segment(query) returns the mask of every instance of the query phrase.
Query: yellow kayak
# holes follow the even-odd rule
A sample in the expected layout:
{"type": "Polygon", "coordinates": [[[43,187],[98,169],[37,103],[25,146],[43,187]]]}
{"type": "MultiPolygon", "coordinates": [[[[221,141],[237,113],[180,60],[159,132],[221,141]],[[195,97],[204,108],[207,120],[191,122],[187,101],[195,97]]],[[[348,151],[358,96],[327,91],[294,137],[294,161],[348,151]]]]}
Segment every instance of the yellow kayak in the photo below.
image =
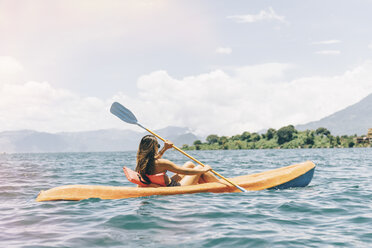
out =
{"type": "MultiPolygon", "coordinates": [[[[187,186],[169,187],[146,188],[117,186],[85,185],[69,185],[57,187],[44,191],[40,192],[36,200],[37,201],[70,200],[80,200],[92,198],[109,199],[118,199],[139,197],[155,195],[164,195],[187,194],[207,192],[217,193],[234,192],[240,192],[236,187],[224,182],[207,183],[187,186]]],[[[312,179],[315,168],[315,164],[311,161],[307,161],[302,163],[292,165],[276,169],[255,174],[240,176],[229,179],[233,182],[246,189],[251,191],[269,189],[283,189],[295,187],[304,187],[308,185],[312,179]]]]}

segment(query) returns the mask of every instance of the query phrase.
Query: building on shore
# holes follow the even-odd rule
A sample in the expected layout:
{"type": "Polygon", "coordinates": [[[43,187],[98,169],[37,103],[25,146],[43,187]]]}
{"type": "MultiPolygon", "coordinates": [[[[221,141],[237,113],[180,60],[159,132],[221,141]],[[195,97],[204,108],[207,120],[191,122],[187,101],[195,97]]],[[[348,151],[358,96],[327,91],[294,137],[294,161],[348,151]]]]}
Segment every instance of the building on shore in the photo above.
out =
{"type": "Polygon", "coordinates": [[[357,144],[366,143],[372,144],[372,128],[369,128],[368,131],[367,136],[364,136],[364,135],[360,137],[358,137],[356,138],[356,142],[357,144]]]}

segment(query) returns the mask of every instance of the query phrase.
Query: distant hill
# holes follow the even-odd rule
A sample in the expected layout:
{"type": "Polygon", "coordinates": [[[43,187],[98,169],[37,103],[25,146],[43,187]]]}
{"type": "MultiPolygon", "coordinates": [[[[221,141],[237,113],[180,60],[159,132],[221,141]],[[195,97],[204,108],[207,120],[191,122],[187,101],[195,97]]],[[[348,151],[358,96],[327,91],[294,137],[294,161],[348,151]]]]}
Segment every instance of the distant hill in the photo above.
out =
{"type": "Polygon", "coordinates": [[[316,129],[320,127],[324,127],[330,130],[333,135],[353,135],[355,134],[360,135],[367,134],[368,128],[372,128],[372,93],[359,102],[344,109],[333,114],[318,121],[311,122],[303,125],[297,125],[295,129],[301,130],[312,129],[316,129]]]}
{"type": "MultiPolygon", "coordinates": [[[[53,133],[39,132],[31,130],[10,131],[0,132],[0,152],[17,153],[31,153],[54,152],[82,152],[115,151],[122,151],[137,150],[141,138],[147,133],[128,130],[106,129],[108,130],[101,130],[81,132],[71,132],[53,133]]],[[[198,137],[190,132],[188,128],[174,127],[169,127],[154,131],[164,138],[173,141],[178,146],[185,144],[191,145],[198,137]]]]}
{"type": "MultiPolygon", "coordinates": [[[[71,132],[53,133],[39,132],[31,130],[9,131],[0,132],[0,152],[17,153],[40,152],[86,152],[109,151],[122,151],[137,150],[140,139],[147,133],[128,130],[108,129],[106,130],[101,130],[81,132],[71,132]]],[[[362,135],[367,133],[368,128],[372,128],[372,93],[359,102],[333,114],[318,121],[311,122],[303,125],[297,125],[295,129],[302,130],[310,129],[314,130],[320,127],[324,127],[330,130],[333,135],[354,135],[352,134],[362,135]]],[[[174,142],[178,146],[185,144],[191,145],[194,141],[198,139],[202,140],[204,138],[195,136],[188,128],[176,127],[168,127],[154,131],[159,135],[174,142]]]]}

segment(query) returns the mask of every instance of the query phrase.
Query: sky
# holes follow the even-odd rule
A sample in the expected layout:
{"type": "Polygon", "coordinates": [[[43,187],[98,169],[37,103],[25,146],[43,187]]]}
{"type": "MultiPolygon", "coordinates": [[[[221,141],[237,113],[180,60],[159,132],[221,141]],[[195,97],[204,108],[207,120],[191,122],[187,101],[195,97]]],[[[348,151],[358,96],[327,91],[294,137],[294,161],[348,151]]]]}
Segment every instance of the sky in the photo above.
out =
{"type": "Polygon", "coordinates": [[[234,1],[222,0],[187,1],[169,0],[62,0],[0,0],[0,131],[28,129],[47,132],[71,132],[113,128],[138,130],[138,127],[124,123],[109,112],[110,105],[116,100],[131,110],[137,117],[140,123],[150,129],[157,129],[169,126],[189,127],[197,135],[233,135],[247,131],[254,132],[269,128],[278,128],[291,124],[303,124],[323,118],[359,101],[372,92],[372,0],[318,0],[311,1],[281,0],[234,1]]]}

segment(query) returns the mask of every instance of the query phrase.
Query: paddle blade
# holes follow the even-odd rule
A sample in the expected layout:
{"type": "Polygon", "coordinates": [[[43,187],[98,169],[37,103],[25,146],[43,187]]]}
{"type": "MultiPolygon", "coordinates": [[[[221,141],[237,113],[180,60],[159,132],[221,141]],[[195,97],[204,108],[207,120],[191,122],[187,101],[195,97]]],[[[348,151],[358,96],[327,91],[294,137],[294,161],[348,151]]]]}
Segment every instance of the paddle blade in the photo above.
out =
{"type": "Polygon", "coordinates": [[[124,107],[124,106],[117,102],[114,102],[111,107],[110,110],[110,112],[122,120],[128,123],[133,124],[138,124],[137,118],[135,116],[130,110],[124,107]]]}
{"type": "Polygon", "coordinates": [[[234,185],[242,192],[248,192],[248,191],[241,187],[237,185],[234,185]]]}

